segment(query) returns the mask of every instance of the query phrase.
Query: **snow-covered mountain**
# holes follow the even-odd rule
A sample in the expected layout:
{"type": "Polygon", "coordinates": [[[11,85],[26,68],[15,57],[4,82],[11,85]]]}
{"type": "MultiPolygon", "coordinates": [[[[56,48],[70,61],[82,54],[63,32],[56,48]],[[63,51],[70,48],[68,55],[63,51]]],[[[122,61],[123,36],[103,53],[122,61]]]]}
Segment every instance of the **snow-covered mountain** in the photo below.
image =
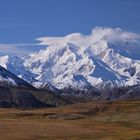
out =
{"type": "Polygon", "coordinates": [[[23,79],[29,83],[35,82],[36,81],[34,77],[36,76],[36,75],[30,72],[23,64],[25,60],[23,59],[25,58],[21,58],[17,56],[11,56],[5,55],[7,56],[0,56],[0,65],[14,74],[20,78],[23,79]]]}
{"type": "Polygon", "coordinates": [[[3,86],[17,86],[30,88],[29,87],[31,88],[32,86],[20,78],[19,78],[15,75],[8,71],[4,68],[1,66],[0,67],[0,85],[3,86]]]}
{"type": "Polygon", "coordinates": [[[0,58],[0,65],[1,65],[13,73],[22,78],[28,82],[32,83],[34,86],[39,87],[50,85],[59,89],[63,89],[68,87],[72,87],[76,89],[86,90],[90,87],[100,88],[106,85],[116,86],[120,86],[133,85],[140,84],[140,35],[133,33],[124,31],[118,28],[114,29],[108,28],[95,28],[90,35],[84,35],[77,33],[72,34],[62,37],[48,37],[38,38],[40,45],[46,45],[46,49],[30,55],[25,58],[2,56],[0,58]]]}

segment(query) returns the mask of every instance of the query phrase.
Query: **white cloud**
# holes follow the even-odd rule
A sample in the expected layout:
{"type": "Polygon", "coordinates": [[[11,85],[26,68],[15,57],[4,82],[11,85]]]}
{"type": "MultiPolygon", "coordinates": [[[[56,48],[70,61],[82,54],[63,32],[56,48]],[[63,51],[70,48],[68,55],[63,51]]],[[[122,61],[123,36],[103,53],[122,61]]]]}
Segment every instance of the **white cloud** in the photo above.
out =
{"type": "Polygon", "coordinates": [[[132,41],[134,42],[140,39],[140,35],[133,33],[125,31],[119,28],[114,28],[116,29],[110,28],[105,28],[97,27],[93,29],[90,35],[84,35],[79,33],[75,33],[68,35],[67,35],[63,37],[45,37],[37,38],[38,41],[40,41],[40,44],[43,45],[57,46],[61,46],[65,45],[70,42],[76,44],[80,46],[88,46],[94,43],[103,39],[108,41],[109,42],[113,43],[116,42],[128,42],[132,41]]]}
{"type": "Polygon", "coordinates": [[[20,54],[21,53],[21,49],[17,48],[17,46],[15,46],[11,44],[12,45],[8,44],[0,44],[0,53],[3,54],[20,54]]]}
{"type": "Polygon", "coordinates": [[[75,33],[62,37],[45,37],[37,38],[41,45],[47,45],[53,47],[59,47],[64,46],[68,43],[72,43],[78,46],[83,47],[87,47],[101,40],[105,40],[109,43],[113,45],[114,45],[115,49],[116,49],[124,55],[130,57],[137,59],[140,59],[140,35],[135,33],[125,31],[119,28],[114,28],[116,29],[110,28],[105,28],[97,27],[93,29],[90,35],[84,35],[79,33],[75,33]]]}
{"type": "MultiPolygon", "coordinates": [[[[31,53],[36,52],[38,50],[42,49],[43,47],[42,47],[36,43],[37,44],[0,44],[0,54],[6,55],[4,54],[17,55],[27,55],[31,53]]],[[[45,49],[46,47],[44,45],[45,49]]]]}
{"type": "Polygon", "coordinates": [[[110,43],[115,44],[117,49],[121,50],[123,52],[127,51],[126,52],[132,55],[140,56],[140,35],[139,35],[135,33],[125,31],[119,28],[105,28],[97,27],[93,29],[90,35],[84,35],[80,33],[75,33],[67,35],[63,37],[42,37],[35,39],[40,42],[39,43],[31,44],[0,44],[0,54],[11,54],[15,55],[16,54],[20,55],[24,55],[35,52],[42,49],[46,48],[46,46],[51,46],[51,47],[55,46],[59,47],[64,46],[68,43],[72,43],[78,46],[83,47],[87,47],[92,44],[99,41],[104,39],[105,40],[110,43]],[[124,45],[122,44],[127,44],[126,43],[130,45],[124,45]],[[45,45],[42,47],[40,46],[45,45]]]}

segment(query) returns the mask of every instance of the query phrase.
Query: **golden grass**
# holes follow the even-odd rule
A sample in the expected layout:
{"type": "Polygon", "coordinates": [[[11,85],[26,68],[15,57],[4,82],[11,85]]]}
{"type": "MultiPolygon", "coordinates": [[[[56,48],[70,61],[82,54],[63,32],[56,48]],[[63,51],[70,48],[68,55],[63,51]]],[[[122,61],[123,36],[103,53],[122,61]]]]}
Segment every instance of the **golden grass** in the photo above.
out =
{"type": "Polygon", "coordinates": [[[0,109],[0,140],[140,140],[140,101],[118,101],[120,102],[96,103],[92,102],[84,103],[79,103],[62,107],[56,108],[43,109],[35,110],[29,110],[7,109],[0,109]]]}

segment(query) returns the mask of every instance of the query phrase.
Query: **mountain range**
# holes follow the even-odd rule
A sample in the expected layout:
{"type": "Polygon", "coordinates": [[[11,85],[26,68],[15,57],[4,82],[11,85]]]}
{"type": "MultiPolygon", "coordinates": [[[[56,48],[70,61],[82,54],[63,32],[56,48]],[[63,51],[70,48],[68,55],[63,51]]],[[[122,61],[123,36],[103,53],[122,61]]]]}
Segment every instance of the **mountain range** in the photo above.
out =
{"type": "MultiPolygon", "coordinates": [[[[31,85],[36,88],[45,88],[50,91],[60,93],[58,92],[63,91],[63,95],[64,93],[71,94],[71,91],[80,91],[81,94],[86,93],[90,96],[94,93],[97,95],[109,88],[109,89],[125,87],[132,86],[136,86],[140,84],[140,35],[133,33],[124,31],[119,28],[114,29],[110,28],[95,28],[90,35],[84,35],[79,33],[75,33],[62,37],[46,37],[36,39],[40,41],[39,45],[45,45],[47,48],[36,53],[31,54],[27,56],[9,56],[11,55],[0,56],[0,71],[6,71],[6,69],[15,75],[20,78],[20,80],[14,77],[14,81],[11,77],[4,76],[0,74],[2,76],[1,80],[8,81],[8,79],[10,83],[19,85],[23,81],[31,85]]],[[[76,94],[76,92],[73,93],[76,94]]]]}

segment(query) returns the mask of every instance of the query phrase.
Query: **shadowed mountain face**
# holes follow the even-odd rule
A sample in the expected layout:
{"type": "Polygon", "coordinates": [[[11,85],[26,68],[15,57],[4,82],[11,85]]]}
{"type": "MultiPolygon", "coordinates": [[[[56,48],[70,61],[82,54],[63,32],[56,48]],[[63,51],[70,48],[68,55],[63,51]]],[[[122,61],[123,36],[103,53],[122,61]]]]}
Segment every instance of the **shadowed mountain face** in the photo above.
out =
{"type": "Polygon", "coordinates": [[[18,86],[28,88],[33,88],[33,86],[32,86],[28,83],[22,79],[18,77],[12,73],[1,66],[0,67],[0,85],[18,86]]]}
{"type": "Polygon", "coordinates": [[[39,101],[31,94],[29,93],[31,92],[23,92],[22,90],[19,92],[20,91],[16,92],[12,92],[10,88],[0,87],[1,90],[0,95],[0,106],[3,107],[9,107],[7,108],[11,107],[26,108],[30,108],[45,107],[51,107],[51,105],[43,103],[39,101]]]}
{"type": "Polygon", "coordinates": [[[140,99],[140,85],[134,85],[136,86],[120,87],[113,87],[107,86],[102,89],[98,90],[91,87],[89,87],[89,89],[85,91],[79,89],[79,90],[74,89],[71,87],[64,89],[63,90],[62,94],[60,95],[66,98],[69,98],[69,100],[77,99],[77,101],[91,100],[95,101],[99,100],[97,101],[108,101],[121,100],[136,99],[140,99]]]}
{"type": "Polygon", "coordinates": [[[59,96],[54,94],[55,93],[48,92],[45,90],[29,89],[18,87],[10,87],[0,86],[0,107],[5,107],[12,108],[10,107],[23,108],[35,108],[50,107],[54,107],[63,105],[73,103],[59,96]]]}
{"type": "Polygon", "coordinates": [[[101,100],[113,100],[111,101],[116,100],[121,100],[136,99],[140,99],[140,85],[136,85],[134,86],[123,87],[113,88],[112,89],[108,88],[104,89],[101,93],[101,95],[96,99],[101,100]]]}

